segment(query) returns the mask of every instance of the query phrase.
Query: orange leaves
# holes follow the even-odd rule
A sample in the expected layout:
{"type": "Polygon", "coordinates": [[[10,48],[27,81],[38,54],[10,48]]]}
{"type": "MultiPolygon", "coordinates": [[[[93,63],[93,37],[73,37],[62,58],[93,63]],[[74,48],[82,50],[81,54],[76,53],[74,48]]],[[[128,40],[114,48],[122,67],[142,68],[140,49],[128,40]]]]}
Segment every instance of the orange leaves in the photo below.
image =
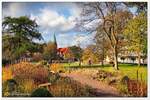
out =
{"type": "Polygon", "coordinates": [[[51,63],[50,69],[51,71],[58,72],[63,68],[63,65],[58,63],[53,63],[52,65],[51,63]]]}
{"type": "Polygon", "coordinates": [[[3,82],[9,79],[12,79],[13,77],[13,76],[11,68],[3,67],[2,70],[2,80],[3,82]]]}
{"type": "Polygon", "coordinates": [[[11,78],[14,78],[20,81],[22,80],[31,79],[35,81],[33,82],[39,83],[43,83],[48,81],[48,69],[44,68],[46,67],[41,66],[37,66],[31,63],[25,62],[20,62],[22,63],[15,64],[11,66],[8,67],[10,68],[3,68],[3,81],[11,78]]]}

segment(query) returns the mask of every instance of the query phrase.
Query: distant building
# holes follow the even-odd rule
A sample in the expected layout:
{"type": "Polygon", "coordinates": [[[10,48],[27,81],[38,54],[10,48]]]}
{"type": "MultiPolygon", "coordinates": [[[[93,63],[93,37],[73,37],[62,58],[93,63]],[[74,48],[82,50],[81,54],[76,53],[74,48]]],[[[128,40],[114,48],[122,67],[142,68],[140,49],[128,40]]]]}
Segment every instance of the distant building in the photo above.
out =
{"type": "MultiPolygon", "coordinates": [[[[137,53],[136,55],[133,51],[132,53],[124,54],[118,54],[118,62],[123,63],[132,63],[137,64],[138,62],[138,58],[137,53]]],[[[141,64],[147,64],[147,57],[143,57],[145,56],[142,54],[141,55],[141,64]]],[[[106,63],[109,63],[113,61],[113,59],[114,58],[110,57],[110,54],[108,57],[107,55],[105,59],[106,63]]]]}
{"type": "Polygon", "coordinates": [[[62,57],[66,54],[68,53],[69,49],[70,48],[58,48],[57,50],[57,54],[58,54],[62,57]]]}
{"type": "Polygon", "coordinates": [[[57,53],[60,57],[64,58],[64,55],[70,52],[68,52],[69,50],[69,48],[67,47],[62,48],[58,48],[57,43],[56,37],[54,33],[54,44],[55,44],[57,49],[57,53]]]}

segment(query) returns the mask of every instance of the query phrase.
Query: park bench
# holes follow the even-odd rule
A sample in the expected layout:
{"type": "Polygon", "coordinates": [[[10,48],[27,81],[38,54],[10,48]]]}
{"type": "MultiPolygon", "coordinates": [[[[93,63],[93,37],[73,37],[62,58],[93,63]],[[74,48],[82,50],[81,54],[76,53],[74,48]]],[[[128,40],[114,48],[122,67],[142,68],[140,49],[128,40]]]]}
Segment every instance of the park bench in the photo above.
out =
{"type": "Polygon", "coordinates": [[[43,83],[45,84],[41,84],[38,86],[39,88],[42,87],[47,88],[48,91],[51,85],[51,83],[43,83]]]}

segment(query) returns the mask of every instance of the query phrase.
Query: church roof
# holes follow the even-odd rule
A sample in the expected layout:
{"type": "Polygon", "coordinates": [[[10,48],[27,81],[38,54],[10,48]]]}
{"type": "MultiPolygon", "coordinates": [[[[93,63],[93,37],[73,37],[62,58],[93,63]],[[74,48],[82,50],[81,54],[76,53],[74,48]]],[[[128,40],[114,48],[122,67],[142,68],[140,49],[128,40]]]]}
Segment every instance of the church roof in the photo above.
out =
{"type": "Polygon", "coordinates": [[[68,52],[69,48],[58,48],[57,51],[64,54],[68,52]]]}

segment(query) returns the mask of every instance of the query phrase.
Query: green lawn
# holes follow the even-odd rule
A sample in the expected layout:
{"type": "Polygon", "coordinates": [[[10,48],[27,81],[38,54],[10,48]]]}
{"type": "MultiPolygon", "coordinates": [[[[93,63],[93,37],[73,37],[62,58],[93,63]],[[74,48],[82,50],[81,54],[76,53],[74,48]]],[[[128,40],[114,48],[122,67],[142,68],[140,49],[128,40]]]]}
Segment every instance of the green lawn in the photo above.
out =
{"type": "MultiPolygon", "coordinates": [[[[141,80],[148,82],[147,81],[147,67],[146,66],[142,66],[138,67],[137,65],[127,64],[119,64],[119,71],[123,74],[121,75],[126,75],[132,79],[137,79],[137,70],[138,72],[138,79],[141,80]]],[[[103,67],[102,69],[106,71],[111,71],[109,72],[115,71],[112,67],[103,67]]]]}
{"type": "MultiPolygon", "coordinates": [[[[138,78],[139,80],[143,80],[143,81],[147,82],[147,66],[142,66],[138,67],[137,65],[133,64],[119,64],[119,71],[123,76],[126,75],[130,78],[133,79],[137,79],[137,69],[138,71],[138,78]]],[[[65,63],[63,64],[65,68],[94,68],[94,69],[96,68],[111,72],[115,72],[117,70],[113,70],[115,69],[110,65],[105,65],[102,67],[101,65],[97,64],[91,65],[93,66],[85,65],[79,66],[79,63],[75,62],[77,63],[69,63],[71,64],[65,63]]]]}

